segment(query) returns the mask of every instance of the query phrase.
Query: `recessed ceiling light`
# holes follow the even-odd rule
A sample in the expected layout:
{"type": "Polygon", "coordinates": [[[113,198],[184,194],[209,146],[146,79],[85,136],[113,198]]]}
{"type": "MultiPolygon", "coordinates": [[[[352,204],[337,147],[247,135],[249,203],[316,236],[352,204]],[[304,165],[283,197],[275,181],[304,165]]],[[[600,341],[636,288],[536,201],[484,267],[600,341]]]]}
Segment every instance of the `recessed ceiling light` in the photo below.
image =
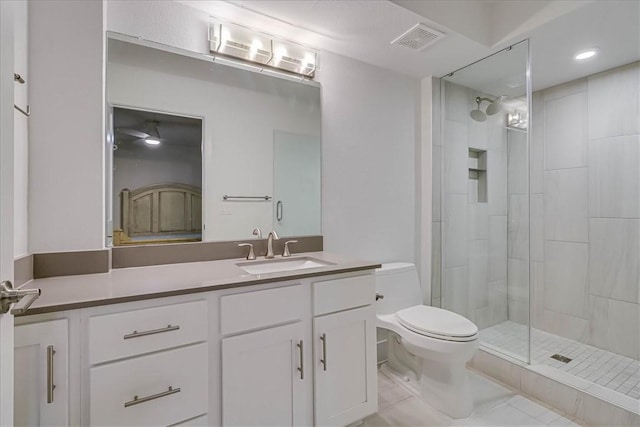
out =
{"type": "Polygon", "coordinates": [[[160,141],[152,138],[147,138],[143,141],[147,144],[150,145],[159,145],[160,143],[160,141]]]}
{"type": "Polygon", "coordinates": [[[583,60],[591,58],[597,54],[598,53],[598,49],[593,48],[588,50],[582,51],[576,54],[575,57],[576,60],[583,60]]]}

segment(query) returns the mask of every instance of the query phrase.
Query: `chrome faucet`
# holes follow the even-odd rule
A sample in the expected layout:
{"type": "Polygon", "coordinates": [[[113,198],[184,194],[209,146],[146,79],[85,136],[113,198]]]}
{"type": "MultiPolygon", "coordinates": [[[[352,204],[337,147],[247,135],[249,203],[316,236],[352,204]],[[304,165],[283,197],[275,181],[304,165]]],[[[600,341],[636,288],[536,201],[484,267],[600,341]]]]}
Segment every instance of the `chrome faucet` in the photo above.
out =
{"type": "Polygon", "coordinates": [[[274,258],[273,245],[273,240],[276,239],[280,239],[275,231],[271,231],[268,235],[267,242],[267,254],[266,252],[265,258],[271,259],[274,258]]]}

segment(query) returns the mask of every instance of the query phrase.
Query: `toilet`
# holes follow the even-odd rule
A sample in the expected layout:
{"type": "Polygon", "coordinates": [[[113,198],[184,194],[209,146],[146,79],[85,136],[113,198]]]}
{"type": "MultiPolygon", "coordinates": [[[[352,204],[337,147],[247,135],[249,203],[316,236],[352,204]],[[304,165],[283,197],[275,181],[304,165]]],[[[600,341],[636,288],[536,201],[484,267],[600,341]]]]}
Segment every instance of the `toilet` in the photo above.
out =
{"type": "Polygon", "coordinates": [[[387,338],[388,361],[380,368],[385,372],[401,380],[426,403],[452,418],[464,418],[473,414],[473,400],[467,370],[465,365],[473,356],[478,346],[478,328],[474,323],[464,317],[453,312],[422,304],[422,294],[415,265],[408,263],[389,263],[376,270],[376,288],[379,295],[376,302],[377,320],[377,327],[390,331],[387,338]]]}

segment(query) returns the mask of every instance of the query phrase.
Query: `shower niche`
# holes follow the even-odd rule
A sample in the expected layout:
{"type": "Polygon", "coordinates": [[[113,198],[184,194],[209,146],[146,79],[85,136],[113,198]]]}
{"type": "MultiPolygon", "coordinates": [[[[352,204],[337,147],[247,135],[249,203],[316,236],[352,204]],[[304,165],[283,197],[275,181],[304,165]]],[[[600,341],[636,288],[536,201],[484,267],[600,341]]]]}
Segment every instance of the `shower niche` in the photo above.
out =
{"type": "Polygon", "coordinates": [[[476,198],[470,202],[483,203],[488,202],[487,179],[487,151],[485,150],[473,148],[468,148],[468,164],[469,194],[471,199],[476,198]]]}

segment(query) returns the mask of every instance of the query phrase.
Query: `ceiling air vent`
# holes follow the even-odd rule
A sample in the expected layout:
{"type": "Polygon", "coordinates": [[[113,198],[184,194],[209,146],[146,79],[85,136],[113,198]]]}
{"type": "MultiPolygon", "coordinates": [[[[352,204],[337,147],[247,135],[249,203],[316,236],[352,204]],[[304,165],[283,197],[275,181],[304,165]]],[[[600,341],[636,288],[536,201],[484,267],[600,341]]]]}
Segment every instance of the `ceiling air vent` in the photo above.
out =
{"type": "Polygon", "coordinates": [[[445,36],[445,34],[439,31],[419,23],[391,42],[392,45],[397,44],[411,49],[420,51],[431,45],[445,36]]]}

